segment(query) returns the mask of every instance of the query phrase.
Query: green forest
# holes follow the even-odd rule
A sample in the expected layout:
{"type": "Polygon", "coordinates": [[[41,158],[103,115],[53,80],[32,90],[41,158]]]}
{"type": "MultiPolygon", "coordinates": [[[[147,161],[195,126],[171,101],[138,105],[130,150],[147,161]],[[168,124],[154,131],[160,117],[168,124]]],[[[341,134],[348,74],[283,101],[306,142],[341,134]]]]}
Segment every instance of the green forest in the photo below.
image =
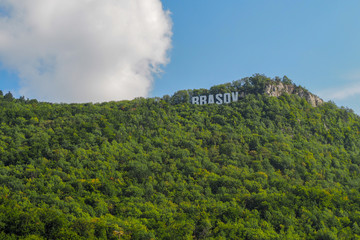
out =
{"type": "Polygon", "coordinates": [[[200,90],[184,90],[158,98],[139,98],[129,101],[75,104],[58,104],[13,97],[11,93],[0,93],[0,239],[64,239],[172,239],[360,239],[360,117],[351,110],[327,102],[317,107],[311,106],[305,99],[295,95],[284,94],[279,97],[269,97],[262,92],[266,84],[280,81],[286,84],[293,84],[287,77],[271,79],[260,74],[245,79],[200,90]],[[228,104],[191,105],[188,97],[198,94],[229,91],[242,89],[249,93],[239,101],[228,104]]]}

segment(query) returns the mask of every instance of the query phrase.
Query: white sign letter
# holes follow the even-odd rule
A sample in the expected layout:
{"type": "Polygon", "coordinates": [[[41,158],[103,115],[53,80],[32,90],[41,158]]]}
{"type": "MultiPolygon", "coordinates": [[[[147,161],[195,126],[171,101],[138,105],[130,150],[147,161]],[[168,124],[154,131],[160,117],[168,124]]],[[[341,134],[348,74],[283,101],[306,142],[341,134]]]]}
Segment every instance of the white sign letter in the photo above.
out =
{"type": "Polygon", "coordinates": [[[194,96],[193,98],[192,96],[192,104],[199,104],[199,97],[198,96],[194,96]]]}
{"type": "Polygon", "coordinates": [[[224,103],[228,103],[227,104],[231,102],[231,97],[230,93],[225,93],[224,96],[224,103]]]}
{"type": "Polygon", "coordinates": [[[232,100],[233,102],[237,102],[238,100],[238,92],[232,92],[232,100]]]}
{"type": "Polygon", "coordinates": [[[222,104],[223,102],[222,98],[222,94],[216,94],[215,98],[216,96],[216,104],[222,104]]]}
{"type": "Polygon", "coordinates": [[[200,96],[200,105],[206,104],[207,103],[206,99],[208,98],[205,96],[200,96]]]}
{"type": "Polygon", "coordinates": [[[214,104],[214,95],[209,95],[208,98],[208,104],[214,104]]]}

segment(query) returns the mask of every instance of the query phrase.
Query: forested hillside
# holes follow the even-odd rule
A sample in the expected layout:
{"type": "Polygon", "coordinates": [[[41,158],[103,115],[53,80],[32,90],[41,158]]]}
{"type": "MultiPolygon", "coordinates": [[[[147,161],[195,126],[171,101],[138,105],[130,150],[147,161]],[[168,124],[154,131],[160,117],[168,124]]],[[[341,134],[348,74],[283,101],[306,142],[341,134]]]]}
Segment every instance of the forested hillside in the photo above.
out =
{"type": "MultiPolygon", "coordinates": [[[[360,118],[349,109],[339,108],[330,101],[314,108],[305,98],[284,93],[281,97],[267,96],[260,91],[270,79],[258,74],[244,81],[249,93],[237,102],[226,104],[193,105],[188,102],[189,90],[165,97],[93,104],[51,104],[23,98],[14,99],[11,94],[0,95],[0,239],[217,239],[360,239],[360,136],[360,118]]],[[[225,85],[212,88],[218,91],[232,85],[225,85]]],[[[193,90],[192,95],[205,90],[193,90]]],[[[281,79],[286,84],[288,79],[281,79]]]]}

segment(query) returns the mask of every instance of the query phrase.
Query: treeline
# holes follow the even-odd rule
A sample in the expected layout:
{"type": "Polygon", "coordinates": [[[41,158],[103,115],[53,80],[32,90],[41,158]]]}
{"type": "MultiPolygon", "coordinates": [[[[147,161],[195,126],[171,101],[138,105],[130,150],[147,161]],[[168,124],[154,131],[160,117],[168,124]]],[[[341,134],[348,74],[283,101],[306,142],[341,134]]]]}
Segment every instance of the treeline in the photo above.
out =
{"type": "MultiPolygon", "coordinates": [[[[253,76],[244,78],[230,82],[213,86],[209,89],[196,89],[180,90],[176,92],[172,95],[164,95],[162,98],[158,97],[152,98],[157,101],[162,100],[173,105],[191,102],[191,97],[195,96],[215,94],[220,93],[239,92],[243,92],[247,94],[263,94],[266,86],[270,84],[276,84],[281,83],[285,85],[294,85],[296,92],[301,90],[307,92],[309,91],[303,87],[295,85],[287,76],[281,77],[276,77],[272,79],[264,75],[258,74],[254,74],[253,76]]],[[[17,102],[28,103],[34,103],[39,102],[35,99],[25,99],[24,95],[16,99],[14,98],[12,93],[8,92],[4,96],[3,91],[0,90],[0,98],[9,101],[16,100],[17,102]]]]}
{"type": "MultiPolygon", "coordinates": [[[[173,104],[165,99],[154,98],[96,104],[55,104],[0,97],[0,239],[223,239],[360,239],[360,137],[360,118],[349,109],[339,108],[330,102],[314,108],[306,100],[295,95],[284,95],[278,98],[253,93],[248,95],[240,101],[226,105],[192,105],[188,103],[173,104]]],[[[254,81],[263,76],[253,76],[254,81]]]]}
{"type": "Polygon", "coordinates": [[[25,99],[25,98],[26,97],[22,96],[17,99],[15,99],[15,98],[11,92],[10,91],[5,94],[4,94],[2,90],[0,90],[0,100],[5,101],[12,102],[12,101],[24,103],[35,103],[39,102],[35,99],[27,99],[29,98],[25,99]]]}

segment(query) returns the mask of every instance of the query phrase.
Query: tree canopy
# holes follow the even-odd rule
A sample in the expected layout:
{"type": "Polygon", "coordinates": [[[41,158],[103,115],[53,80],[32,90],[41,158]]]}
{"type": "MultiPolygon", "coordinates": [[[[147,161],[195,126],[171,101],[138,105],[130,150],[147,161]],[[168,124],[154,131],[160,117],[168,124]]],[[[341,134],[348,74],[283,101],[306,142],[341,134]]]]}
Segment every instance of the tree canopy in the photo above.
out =
{"type": "Polygon", "coordinates": [[[237,102],[225,105],[193,105],[185,101],[191,94],[185,91],[163,98],[138,98],[131,101],[110,102],[94,104],[56,104],[14,98],[8,94],[0,97],[0,239],[232,239],[360,239],[360,137],[360,118],[352,110],[341,108],[330,102],[314,107],[298,96],[285,94],[277,98],[268,96],[257,92],[268,79],[259,75],[240,81],[213,87],[209,91],[224,91],[240,85],[254,91],[237,102]]]}

